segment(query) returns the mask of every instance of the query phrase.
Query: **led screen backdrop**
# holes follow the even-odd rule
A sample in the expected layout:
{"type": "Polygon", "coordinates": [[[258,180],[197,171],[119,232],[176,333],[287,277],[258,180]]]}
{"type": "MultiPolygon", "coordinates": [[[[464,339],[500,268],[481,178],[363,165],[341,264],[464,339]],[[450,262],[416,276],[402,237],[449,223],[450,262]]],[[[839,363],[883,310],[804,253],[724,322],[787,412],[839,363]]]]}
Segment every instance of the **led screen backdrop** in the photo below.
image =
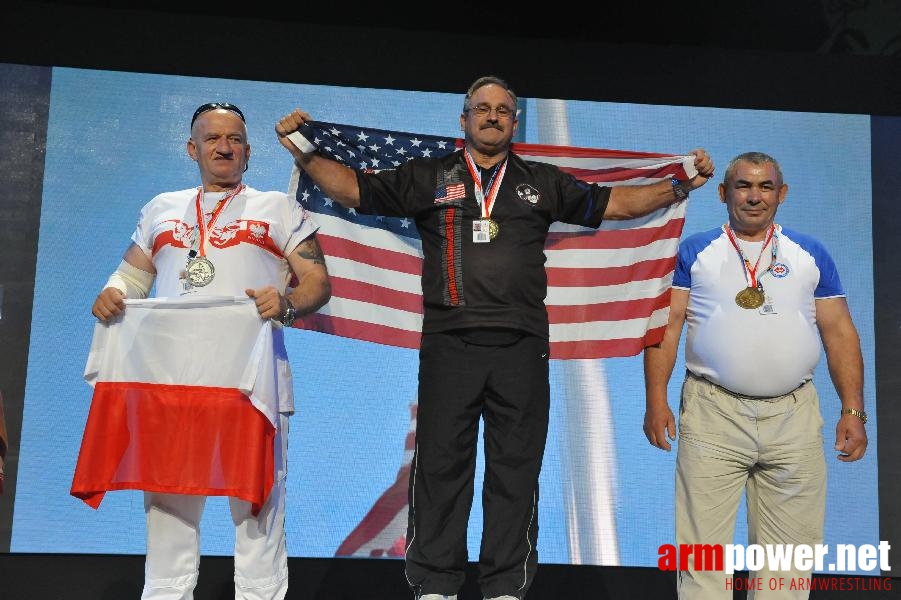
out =
{"type": "MultiPolygon", "coordinates": [[[[236,103],[246,114],[252,154],[245,182],[258,189],[288,189],[293,161],[277,142],[273,128],[278,117],[298,106],[324,121],[457,137],[464,89],[457,94],[278,83],[61,68],[53,68],[32,324],[11,544],[11,552],[133,554],[144,553],[143,502],[141,492],[110,492],[96,512],[68,493],[92,392],[82,377],[94,323],[89,307],[129,242],[140,207],[158,192],[198,186],[196,166],[185,153],[190,116],[197,105],[214,100],[236,103]]],[[[871,118],[866,115],[703,108],[524,98],[519,141],[678,154],[703,146],[713,155],[720,177],[728,160],[742,151],[761,150],[779,159],[790,191],[776,221],[818,236],[836,260],[863,343],[867,410],[875,415],[871,181],[871,118]]],[[[539,560],[546,563],[656,566],[659,545],[674,542],[672,512],[674,456],[651,447],[643,436],[644,393],[640,356],[605,360],[553,361],[551,429],[541,479],[539,560]]],[[[416,393],[417,352],[295,329],[286,334],[294,375],[297,412],[291,420],[287,522],[289,553],[297,557],[331,557],[399,474],[416,393]]],[[[879,544],[877,473],[877,422],[869,424],[870,446],[865,460],[847,465],[833,459],[833,431],[839,404],[822,359],[816,375],[825,420],[824,439],[830,469],[826,543],[879,544]],[[842,516],[853,505],[855,519],[842,516]]],[[[202,526],[202,553],[230,556],[234,532],[224,498],[209,500],[202,526]]],[[[723,224],[727,217],[713,182],[690,196],[684,235],[723,224]]],[[[478,556],[481,487],[477,484],[469,535],[470,557],[478,556]]],[[[670,403],[675,409],[684,366],[680,355],[670,387],[670,403]]],[[[741,514],[735,542],[747,541],[741,514]]]]}

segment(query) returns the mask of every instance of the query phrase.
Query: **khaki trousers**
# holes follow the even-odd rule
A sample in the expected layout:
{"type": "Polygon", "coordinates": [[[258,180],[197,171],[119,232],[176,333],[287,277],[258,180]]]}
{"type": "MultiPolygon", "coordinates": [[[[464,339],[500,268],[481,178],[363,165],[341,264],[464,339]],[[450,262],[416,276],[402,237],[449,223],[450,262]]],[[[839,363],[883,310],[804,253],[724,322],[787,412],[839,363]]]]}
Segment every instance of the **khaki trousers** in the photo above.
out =
{"type": "MultiPolygon", "coordinates": [[[[790,393],[776,398],[753,399],[737,395],[689,373],[682,387],[676,472],[676,544],[720,544],[724,547],[733,542],[736,518],[742,493],[746,493],[749,544],[804,544],[812,546],[822,542],[825,514],[826,472],[819,401],[813,382],[809,382],[790,393]]],[[[709,570],[697,570],[691,559],[687,570],[679,572],[678,588],[680,600],[731,600],[733,594],[727,580],[739,575],[709,570]]],[[[809,578],[812,571],[797,570],[792,560],[790,571],[770,570],[769,564],[747,576],[762,579],[762,589],[748,591],[748,600],[807,599],[810,593],[805,590],[788,590],[792,578],[809,578]],[[784,589],[769,590],[770,578],[784,578],[784,589]]]]}

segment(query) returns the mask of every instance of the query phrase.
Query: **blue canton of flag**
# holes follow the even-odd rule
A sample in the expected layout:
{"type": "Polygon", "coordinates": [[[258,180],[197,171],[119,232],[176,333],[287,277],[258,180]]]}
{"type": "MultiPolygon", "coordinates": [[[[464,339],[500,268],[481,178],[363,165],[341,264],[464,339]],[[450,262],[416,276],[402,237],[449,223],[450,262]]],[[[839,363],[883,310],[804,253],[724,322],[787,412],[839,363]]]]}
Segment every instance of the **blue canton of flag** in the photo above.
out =
{"type": "MultiPolygon", "coordinates": [[[[357,170],[374,171],[396,168],[410,159],[420,157],[440,157],[455,151],[457,139],[452,138],[357,127],[310,120],[300,131],[308,140],[318,146],[320,154],[357,170]]],[[[357,224],[380,228],[401,235],[419,237],[411,219],[357,214],[355,209],[345,209],[324,194],[302,171],[298,184],[297,199],[304,207],[315,213],[332,215],[357,224]]],[[[463,183],[449,186],[444,190],[445,196],[436,199],[452,200],[466,197],[463,183]]]]}

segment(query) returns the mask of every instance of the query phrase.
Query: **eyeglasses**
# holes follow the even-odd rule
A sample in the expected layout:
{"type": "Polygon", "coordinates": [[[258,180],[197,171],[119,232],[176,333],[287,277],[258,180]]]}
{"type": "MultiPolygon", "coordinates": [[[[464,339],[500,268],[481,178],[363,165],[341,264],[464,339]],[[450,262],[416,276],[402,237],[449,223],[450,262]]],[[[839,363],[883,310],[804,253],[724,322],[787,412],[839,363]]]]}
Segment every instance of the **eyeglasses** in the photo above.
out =
{"type": "Polygon", "coordinates": [[[493,110],[499,119],[508,119],[513,117],[516,111],[505,105],[500,105],[496,107],[492,107],[486,104],[481,104],[469,107],[468,110],[474,113],[480,117],[487,117],[493,110]]]}
{"type": "Polygon", "coordinates": [[[240,117],[242,121],[246,122],[242,111],[236,106],[227,102],[211,102],[199,106],[195,111],[191,120],[191,127],[200,115],[211,110],[220,109],[231,111],[240,117]]]}

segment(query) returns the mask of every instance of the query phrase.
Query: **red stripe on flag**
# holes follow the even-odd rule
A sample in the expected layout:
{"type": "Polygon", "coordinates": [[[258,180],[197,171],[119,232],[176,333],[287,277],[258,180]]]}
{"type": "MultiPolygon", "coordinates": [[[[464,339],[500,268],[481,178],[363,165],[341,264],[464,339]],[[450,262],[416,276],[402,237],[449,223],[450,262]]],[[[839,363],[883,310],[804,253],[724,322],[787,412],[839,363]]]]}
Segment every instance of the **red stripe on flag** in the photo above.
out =
{"type": "Polygon", "coordinates": [[[662,326],[658,328],[649,329],[644,337],[625,339],[568,341],[562,342],[551,342],[550,347],[550,359],[591,359],[603,356],[614,357],[623,357],[639,355],[645,347],[659,343],[662,339],[666,327],[662,326]]]}
{"type": "Polygon", "coordinates": [[[326,234],[321,232],[317,232],[317,238],[326,257],[338,257],[381,268],[414,275],[420,275],[422,270],[422,258],[380,247],[371,246],[344,238],[326,234]]]}
{"type": "Polygon", "coordinates": [[[341,317],[313,313],[296,321],[294,327],[352,338],[388,345],[400,347],[418,349],[420,345],[421,335],[420,331],[413,331],[341,317]]]}
{"type": "Polygon", "coordinates": [[[668,288],[664,293],[654,298],[647,298],[580,305],[548,305],[547,310],[551,324],[564,324],[605,321],[616,321],[646,318],[655,311],[669,306],[670,298],[670,292],[668,288]]]}
{"type": "Polygon", "coordinates": [[[681,235],[684,224],[684,218],[674,218],[657,227],[645,227],[629,229],[569,232],[549,232],[545,246],[547,250],[607,249],[636,248],[642,247],[652,242],[664,239],[678,239],[681,235]]]}
{"type": "Polygon", "coordinates": [[[168,493],[238,497],[251,503],[256,515],[268,496],[274,481],[274,428],[265,415],[254,407],[247,396],[236,389],[228,388],[154,384],[137,382],[97,382],[95,387],[70,493],[94,508],[98,508],[106,491],[130,489],[168,493]]]}
{"type": "Polygon", "coordinates": [[[598,158],[624,159],[637,158],[641,159],[654,158],[670,158],[671,154],[652,153],[648,152],[601,149],[556,145],[525,143],[513,143],[511,148],[512,152],[529,159],[536,159],[536,157],[598,158]]]}
{"type": "Polygon", "coordinates": [[[332,296],[360,301],[419,314],[423,313],[422,295],[418,293],[404,292],[369,283],[349,279],[335,276],[331,276],[332,296]]]}
{"type": "Polygon", "coordinates": [[[674,270],[676,261],[675,257],[670,257],[643,261],[620,267],[580,268],[546,267],[549,287],[585,287],[617,285],[654,279],[660,279],[671,274],[674,270]]]}
{"type": "Polygon", "coordinates": [[[679,178],[680,174],[684,176],[684,170],[680,164],[668,164],[653,169],[645,168],[639,168],[625,169],[621,168],[591,169],[561,166],[561,170],[574,176],[583,181],[591,183],[606,183],[621,182],[639,178],[659,178],[674,177],[679,178]]]}

